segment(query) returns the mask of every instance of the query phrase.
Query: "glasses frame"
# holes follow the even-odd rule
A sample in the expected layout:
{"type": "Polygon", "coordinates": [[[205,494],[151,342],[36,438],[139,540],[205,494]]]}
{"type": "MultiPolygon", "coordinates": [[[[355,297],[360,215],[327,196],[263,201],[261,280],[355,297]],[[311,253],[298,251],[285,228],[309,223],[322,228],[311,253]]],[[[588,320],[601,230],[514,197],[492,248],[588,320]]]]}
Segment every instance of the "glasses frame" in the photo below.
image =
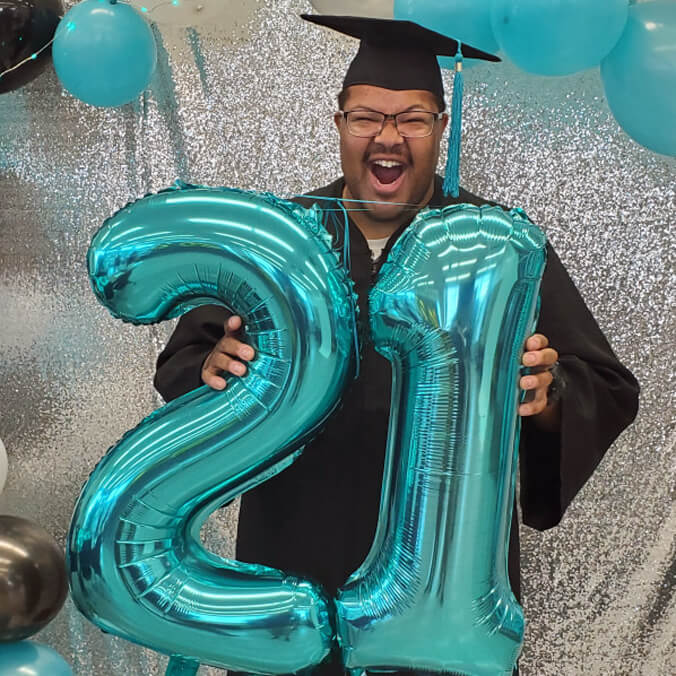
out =
{"type": "Polygon", "coordinates": [[[381,134],[388,120],[392,119],[399,135],[403,138],[426,138],[432,135],[434,131],[434,124],[445,117],[446,112],[438,112],[421,109],[408,110],[393,114],[386,114],[380,111],[363,108],[363,109],[358,108],[346,111],[344,110],[339,110],[338,113],[345,122],[346,127],[349,134],[357,138],[375,138],[381,134]],[[404,114],[417,112],[432,114],[434,117],[434,121],[429,133],[422,136],[408,136],[402,133],[398,126],[397,117],[404,114]],[[348,115],[357,112],[365,112],[376,113],[384,116],[381,126],[377,133],[371,134],[367,136],[363,136],[353,133],[350,129],[348,119],[348,115]]]}

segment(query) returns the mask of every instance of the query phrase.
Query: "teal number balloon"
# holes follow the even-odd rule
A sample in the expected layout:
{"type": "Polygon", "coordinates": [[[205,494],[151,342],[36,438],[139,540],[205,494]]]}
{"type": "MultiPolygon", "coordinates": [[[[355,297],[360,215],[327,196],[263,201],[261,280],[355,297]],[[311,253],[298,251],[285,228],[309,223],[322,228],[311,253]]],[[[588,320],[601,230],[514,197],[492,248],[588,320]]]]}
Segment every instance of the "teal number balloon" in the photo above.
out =
{"type": "Polygon", "coordinates": [[[111,448],[92,473],[77,502],[68,537],[71,594],[78,608],[102,629],[172,656],[168,673],[195,673],[199,663],[261,674],[296,673],[322,661],[331,648],[333,632],[327,600],[315,583],[261,566],[228,561],[206,551],[199,541],[200,528],[211,511],[290,465],[335,407],[355,368],[353,291],[315,208],[310,210],[269,196],[232,190],[187,187],[165,191],[133,203],[111,218],[94,237],[88,259],[91,282],[98,298],[115,316],[134,323],[156,323],[206,303],[225,304],[244,319],[250,343],[257,355],[244,378],[232,378],[224,393],[202,387],[157,410],[111,448]]]}
{"type": "Polygon", "coordinates": [[[368,557],[340,591],[337,600],[337,629],[346,667],[353,672],[407,669],[478,676],[511,674],[520,650],[524,628],[523,613],[511,591],[507,573],[507,552],[516,471],[518,384],[520,361],[526,338],[533,329],[539,284],[545,261],[545,239],[541,231],[516,212],[508,214],[497,208],[463,205],[422,213],[393,249],[370,296],[371,327],[377,350],[392,361],[394,378],[385,471],[377,532],[368,557]]]}
{"type": "Polygon", "coordinates": [[[670,156],[676,156],[676,3],[672,0],[657,0],[653,2],[632,5],[629,10],[629,17],[624,33],[615,48],[601,64],[601,75],[609,107],[620,126],[637,142],[655,152],[670,156]]]}

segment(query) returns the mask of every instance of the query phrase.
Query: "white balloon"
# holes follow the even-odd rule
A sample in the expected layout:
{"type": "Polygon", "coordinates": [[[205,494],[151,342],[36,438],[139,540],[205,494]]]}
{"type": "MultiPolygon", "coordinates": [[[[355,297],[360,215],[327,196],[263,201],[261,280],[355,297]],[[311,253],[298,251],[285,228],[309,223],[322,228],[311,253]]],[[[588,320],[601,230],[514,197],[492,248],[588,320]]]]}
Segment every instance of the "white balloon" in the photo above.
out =
{"type": "Polygon", "coordinates": [[[2,492],[6,481],[8,465],[7,456],[5,447],[1,439],[0,440],[0,495],[2,492]]]}
{"type": "Polygon", "coordinates": [[[392,19],[394,16],[394,0],[311,0],[312,5],[320,14],[355,16],[363,17],[392,19]]]}
{"type": "Polygon", "coordinates": [[[252,17],[259,5],[259,0],[240,0],[235,3],[222,0],[129,0],[130,4],[145,15],[146,19],[161,25],[170,25],[180,27],[207,27],[214,29],[220,27],[228,29],[235,24],[243,25],[252,17]]]}

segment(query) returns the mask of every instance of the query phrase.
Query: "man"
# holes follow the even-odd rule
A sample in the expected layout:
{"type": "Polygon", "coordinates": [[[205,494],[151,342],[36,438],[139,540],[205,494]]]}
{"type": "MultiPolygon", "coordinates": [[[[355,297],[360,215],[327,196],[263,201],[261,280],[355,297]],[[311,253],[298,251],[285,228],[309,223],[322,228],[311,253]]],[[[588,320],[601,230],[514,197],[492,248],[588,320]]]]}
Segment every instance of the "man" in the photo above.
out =
{"type": "MultiPolygon", "coordinates": [[[[436,54],[455,55],[456,42],[406,22],[391,22],[323,16],[310,19],[362,39],[361,46],[347,74],[335,117],[344,177],[301,201],[307,206],[324,198],[339,198],[350,211],[351,273],[359,297],[361,334],[365,342],[360,376],[345,393],[343,406],[295,464],[242,497],[236,557],[318,579],[332,594],[362,562],[372,542],[378,511],[388,423],[391,373],[389,363],[376,353],[367,335],[368,293],[391,247],[419,210],[455,203],[487,204],[484,200],[461,189],[458,199],[445,197],[435,172],[443,133],[448,123],[436,54]]],[[[542,306],[537,334],[528,339],[522,363],[531,370],[519,380],[521,388],[532,396],[518,408],[523,420],[521,456],[521,500],[524,523],[542,530],[556,525],[613,440],[636,415],[638,386],[631,374],[620,364],[550,246],[541,289],[542,306]],[[556,391],[552,389],[556,364],[556,391]]],[[[169,400],[205,383],[216,390],[225,388],[224,372],[243,377],[254,350],[241,339],[242,320],[213,305],[185,314],[158,361],[156,387],[169,400]]],[[[509,553],[509,570],[513,592],[519,597],[519,543],[515,509],[509,553]]],[[[321,673],[340,673],[337,662],[323,666],[321,673]]],[[[465,56],[493,57],[463,46],[465,56]]]]}

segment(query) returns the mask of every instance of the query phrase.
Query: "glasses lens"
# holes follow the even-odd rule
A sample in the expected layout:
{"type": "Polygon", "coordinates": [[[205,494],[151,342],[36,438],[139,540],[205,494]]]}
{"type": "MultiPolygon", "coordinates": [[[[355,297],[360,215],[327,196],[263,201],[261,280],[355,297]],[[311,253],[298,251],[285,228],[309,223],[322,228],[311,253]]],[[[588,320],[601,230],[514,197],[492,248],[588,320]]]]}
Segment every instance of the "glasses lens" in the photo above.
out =
{"type": "Polygon", "coordinates": [[[348,131],[355,136],[366,137],[377,136],[380,132],[382,128],[385,116],[381,113],[369,111],[352,111],[346,114],[347,120],[348,131]]]}
{"type": "Polygon", "coordinates": [[[419,111],[412,111],[397,114],[397,127],[401,135],[407,137],[424,137],[431,134],[434,126],[435,117],[434,113],[419,111]]]}

